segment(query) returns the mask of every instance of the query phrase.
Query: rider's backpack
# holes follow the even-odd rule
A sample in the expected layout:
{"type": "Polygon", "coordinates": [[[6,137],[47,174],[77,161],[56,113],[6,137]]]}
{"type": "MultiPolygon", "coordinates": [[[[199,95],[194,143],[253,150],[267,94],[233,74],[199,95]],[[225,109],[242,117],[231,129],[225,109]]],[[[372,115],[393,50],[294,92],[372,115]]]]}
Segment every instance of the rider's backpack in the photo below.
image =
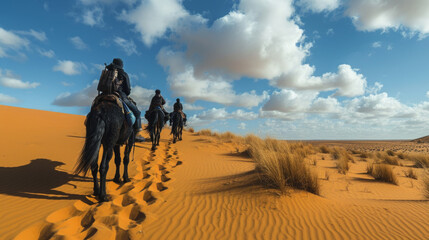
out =
{"type": "Polygon", "coordinates": [[[107,94],[111,94],[116,91],[117,91],[121,83],[118,78],[118,71],[116,68],[110,69],[106,68],[102,71],[97,88],[98,91],[107,94]]]}

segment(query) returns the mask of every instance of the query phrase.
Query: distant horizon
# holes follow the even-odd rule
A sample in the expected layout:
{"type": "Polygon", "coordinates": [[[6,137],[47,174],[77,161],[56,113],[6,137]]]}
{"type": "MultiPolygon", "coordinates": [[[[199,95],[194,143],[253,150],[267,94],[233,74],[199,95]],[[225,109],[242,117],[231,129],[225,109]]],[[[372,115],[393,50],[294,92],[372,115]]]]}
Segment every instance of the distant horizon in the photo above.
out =
{"type": "Polygon", "coordinates": [[[304,0],[274,0],[260,1],[250,0],[226,1],[166,0],[161,2],[154,0],[75,0],[64,2],[49,0],[37,1],[20,0],[7,2],[0,11],[0,104],[12,106],[81,115],[88,114],[93,98],[97,95],[96,85],[104,65],[119,57],[124,61],[124,70],[129,74],[132,87],[131,95],[142,112],[146,111],[156,88],[160,89],[167,102],[166,109],[171,112],[176,98],[180,98],[189,119],[188,124],[198,130],[206,128],[221,132],[230,131],[239,135],[253,134],[283,139],[412,139],[424,132],[429,133],[429,74],[428,64],[429,42],[429,1],[414,1],[304,0]]]}

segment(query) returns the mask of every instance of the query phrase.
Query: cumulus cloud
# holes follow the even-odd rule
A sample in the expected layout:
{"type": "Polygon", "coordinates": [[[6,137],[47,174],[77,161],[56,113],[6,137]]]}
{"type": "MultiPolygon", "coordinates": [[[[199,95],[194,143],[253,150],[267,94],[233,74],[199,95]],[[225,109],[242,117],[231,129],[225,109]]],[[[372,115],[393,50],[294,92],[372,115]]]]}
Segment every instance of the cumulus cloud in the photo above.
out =
{"type": "Polygon", "coordinates": [[[78,36],[74,36],[76,37],[72,37],[69,39],[72,44],[73,44],[75,48],[79,50],[83,50],[88,48],[87,44],[83,42],[83,40],[78,36]]]}
{"type": "Polygon", "coordinates": [[[298,93],[292,90],[284,89],[280,91],[274,91],[270,97],[267,103],[266,102],[262,109],[264,111],[273,111],[286,112],[284,113],[291,112],[306,112],[312,102],[319,93],[312,91],[300,92],[298,93]]]}
{"type": "Polygon", "coordinates": [[[362,119],[363,118],[371,118],[390,117],[394,117],[400,115],[405,111],[410,110],[406,106],[401,103],[396,99],[388,96],[387,92],[383,92],[378,94],[372,94],[358,98],[353,99],[349,101],[346,105],[347,111],[354,117],[362,119]]]}
{"type": "Polygon", "coordinates": [[[155,94],[155,90],[153,89],[148,89],[138,86],[133,86],[135,87],[132,87],[131,93],[130,95],[137,104],[138,108],[142,111],[148,109],[152,98],[155,94]]]}
{"type": "Polygon", "coordinates": [[[136,45],[135,45],[134,41],[130,40],[127,40],[123,38],[119,37],[115,37],[114,40],[115,44],[122,48],[125,53],[129,56],[133,54],[138,54],[136,45]]]}
{"type": "Polygon", "coordinates": [[[189,111],[202,110],[205,108],[202,106],[195,105],[193,104],[183,103],[184,111],[189,111]]]}
{"type": "Polygon", "coordinates": [[[246,128],[246,123],[242,122],[238,125],[239,130],[240,129],[245,130],[246,128]]]}
{"type": "Polygon", "coordinates": [[[424,35],[429,33],[429,1],[423,0],[410,0],[406,1],[400,0],[350,0],[346,14],[352,18],[355,25],[359,30],[372,31],[381,29],[382,30],[386,30],[390,29],[397,30],[403,28],[405,28],[412,32],[416,32],[424,35]]]}
{"type": "Polygon", "coordinates": [[[202,112],[196,115],[195,116],[194,118],[201,120],[211,121],[222,120],[230,119],[249,120],[253,120],[257,118],[258,116],[259,115],[253,112],[247,112],[240,109],[230,113],[227,112],[225,108],[212,108],[210,109],[202,112]]]}
{"type": "Polygon", "coordinates": [[[11,96],[0,93],[0,103],[17,103],[18,101],[19,100],[11,96]]]}
{"type": "Polygon", "coordinates": [[[199,100],[214,102],[230,106],[253,107],[258,105],[268,96],[265,92],[261,95],[257,95],[254,91],[245,93],[237,94],[233,89],[233,85],[229,82],[221,77],[213,75],[208,75],[198,78],[194,75],[194,70],[192,64],[187,63],[184,54],[185,53],[172,51],[166,48],[162,48],[157,57],[160,64],[168,69],[169,73],[167,80],[169,82],[171,90],[173,91],[175,95],[184,97],[187,101],[192,102],[199,100]]]}
{"type": "Polygon", "coordinates": [[[121,2],[130,5],[134,4],[137,1],[135,0],[78,0],[81,4],[86,5],[90,5],[107,4],[113,4],[121,2]]]}
{"type": "Polygon", "coordinates": [[[62,93],[56,97],[52,104],[54,105],[61,106],[71,107],[74,106],[89,106],[93,103],[92,102],[97,95],[98,93],[97,88],[98,84],[98,80],[94,80],[91,85],[86,86],[84,89],[78,92],[72,93],[68,92],[62,93]]]}
{"type": "Polygon", "coordinates": [[[75,75],[80,74],[82,70],[86,69],[86,65],[82,63],[78,62],[74,62],[69,60],[58,60],[58,63],[53,68],[54,71],[60,71],[67,75],[75,75]]]}
{"type": "Polygon", "coordinates": [[[357,73],[358,69],[352,69],[350,65],[344,64],[338,66],[338,73],[326,73],[319,77],[312,76],[315,69],[307,65],[303,65],[288,74],[276,79],[276,85],[283,88],[292,88],[300,90],[310,90],[325,91],[338,89],[334,95],[337,96],[341,96],[352,97],[364,94],[367,85],[366,78],[361,74],[357,73]]]}
{"type": "Polygon", "coordinates": [[[305,10],[310,11],[317,13],[323,12],[326,11],[332,11],[339,7],[340,5],[340,0],[299,0],[295,3],[297,3],[297,5],[303,7],[305,10]]]}
{"type": "MultiPolygon", "coordinates": [[[[188,20],[190,17],[193,18],[184,8],[181,4],[182,0],[166,0],[162,1],[154,0],[142,0],[139,6],[128,12],[124,11],[121,15],[121,19],[131,24],[135,25],[135,30],[141,34],[142,41],[148,46],[151,46],[155,40],[163,36],[169,30],[174,29],[179,26],[179,22],[182,20],[188,20]]],[[[195,17],[197,21],[203,18],[195,17]]]]}
{"type": "Polygon", "coordinates": [[[380,41],[376,41],[378,42],[374,42],[372,45],[373,48],[380,48],[382,44],[381,43],[380,41]]]}
{"type": "Polygon", "coordinates": [[[41,84],[40,83],[34,82],[24,82],[18,78],[19,77],[13,75],[10,71],[5,71],[5,74],[0,68],[0,85],[4,86],[5,87],[23,89],[35,88],[37,87],[41,84]]]}

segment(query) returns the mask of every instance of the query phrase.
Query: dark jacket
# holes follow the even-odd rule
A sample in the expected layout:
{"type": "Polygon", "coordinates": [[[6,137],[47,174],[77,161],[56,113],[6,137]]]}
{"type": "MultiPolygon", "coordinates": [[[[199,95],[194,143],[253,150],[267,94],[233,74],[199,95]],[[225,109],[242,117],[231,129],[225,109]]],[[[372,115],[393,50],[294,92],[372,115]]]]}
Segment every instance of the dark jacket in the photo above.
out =
{"type": "Polygon", "coordinates": [[[179,111],[183,111],[183,106],[180,102],[176,102],[174,105],[174,111],[177,111],[175,112],[179,111]]]}
{"type": "Polygon", "coordinates": [[[153,110],[155,107],[160,106],[163,110],[163,106],[166,102],[164,98],[160,94],[158,95],[158,94],[156,95],[152,98],[149,110],[153,110]]]}
{"type": "Polygon", "coordinates": [[[113,63],[112,63],[107,66],[107,68],[110,70],[117,69],[118,71],[118,80],[122,81],[122,84],[119,86],[118,91],[122,91],[124,93],[128,96],[130,95],[131,89],[130,82],[128,74],[124,71],[122,67],[113,63]]]}

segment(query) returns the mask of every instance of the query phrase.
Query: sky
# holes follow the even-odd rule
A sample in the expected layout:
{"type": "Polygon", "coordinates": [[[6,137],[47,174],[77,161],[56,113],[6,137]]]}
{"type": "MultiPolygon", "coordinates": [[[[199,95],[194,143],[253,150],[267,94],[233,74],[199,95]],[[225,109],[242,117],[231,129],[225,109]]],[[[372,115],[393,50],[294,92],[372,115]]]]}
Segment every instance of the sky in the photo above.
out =
{"type": "Polygon", "coordinates": [[[412,139],[429,135],[429,1],[425,0],[223,0],[216,1],[200,0],[74,0],[67,1],[43,0],[16,0],[5,2],[0,10],[0,104],[5,105],[82,115],[86,115],[95,96],[97,81],[104,66],[119,56],[124,62],[124,69],[130,76],[132,88],[131,95],[142,112],[146,111],[155,89],[159,89],[167,101],[166,110],[171,111],[176,98],[180,98],[188,117],[188,125],[197,130],[208,128],[220,132],[230,131],[239,135],[253,134],[281,139],[311,140],[326,139],[412,139]]]}

